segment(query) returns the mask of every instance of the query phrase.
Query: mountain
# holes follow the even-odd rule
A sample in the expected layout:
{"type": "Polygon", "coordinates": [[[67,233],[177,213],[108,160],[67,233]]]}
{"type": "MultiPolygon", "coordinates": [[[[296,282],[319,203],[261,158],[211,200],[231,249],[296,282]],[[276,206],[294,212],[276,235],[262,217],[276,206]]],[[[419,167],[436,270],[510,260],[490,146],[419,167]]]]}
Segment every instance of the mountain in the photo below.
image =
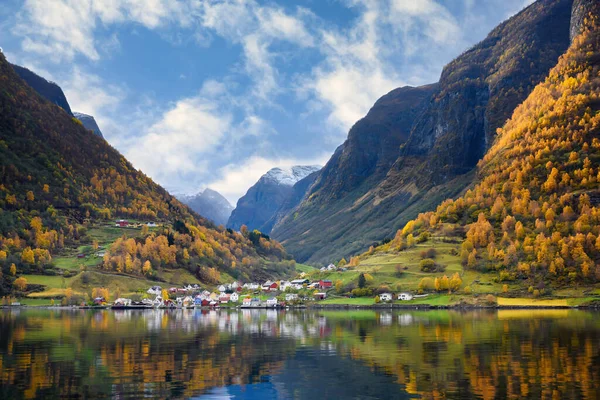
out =
{"type": "MultiPolygon", "coordinates": [[[[587,293],[579,286],[600,282],[600,23],[600,2],[580,0],[574,3],[573,23],[571,31],[572,44],[543,82],[534,89],[499,131],[495,141],[478,165],[474,186],[460,197],[444,201],[433,211],[421,214],[397,233],[393,241],[369,253],[396,252],[418,237],[427,241],[432,235],[444,237],[446,243],[460,241],[460,257],[465,269],[493,273],[497,282],[505,282],[507,287],[529,286],[534,296],[547,293],[555,288],[570,285],[578,285],[578,293],[587,293]]],[[[435,250],[436,243],[429,242],[435,250]]]]}
{"type": "Polygon", "coordinates": [[[502,126],[516,108],[546,76],[569,45],[572,0],[539,0],[497,27],[481,42],[444,67],[439,83],[416,88],[398,88],[380,99],[363,119],[353,126],[346,141],[340,146],[320,173],[303,202],[279,222],[271,234],[283,243],[299,261],[330,262],[363,251],[374,243],[388,237],[420,212],[434,208],[444,199],[456,196],[465,190],[473,180],[475,167],[493,142],[496,130],[502,126]]]}
{"type": "Polygon", "coordinates": [[[83,125],[86,129],[90,130],[95,134],[100,137],[103,138],[103,137],[102,133],[93,116],[82,113],[77,112],[73,112],[74,117],[78,119],[83,125]]]}
{"type": "Polygon", "coordinates": [[[237,205],[231,214],[227,226],[235,230],[239,230],[243,224],[252,230],[256,229],[268,234],[271,230],[271,226],[276,222],[272,219],[284,204],[293,197],[296,198],[301,195],[294,190],[295,185],[322,167],[319,166],[294,166],[290,168],[274,168],[270,170],[265,174],[249,189],[245,195],[238,200],[237,205]]]}
{"type": "Polygon", "coordinates": [[[68,102],[61,88],[55,83],[49,81],[26,68],[11,63],[12,69],[31,87],[40,95],[49,101],[59,106],[69,114],[73,114],[68,102]]]}
{"type": "Polygon", "coordinates": [[[181,201],[189,206],[194,211],[215,223],[217,225],[225,225],[230,217],[233,207],[220,193],[209,188],[207,188],[196,195],[188,196],[180,196],[181,201]]]}
{"type": "Polygon", "coordinates": [[[56,266],[52,259],[58,254],[76,254],[83,245],[91,248],[93,240],[110,238],[115,219],[129,218],[135,221],[154,222],[159,226],[154,230],[134,230],[135,235],[127,237],[126,231],[116,233],[116,240],[106,243],[106,254],[98,262],[98,267],[106,273],[143,277],[160,281],[168,271],[184,269],[206,283],[219,283],[221,272],[240,279],[258,279],[283,273],[293,267],[281,245],[265,236],[251,232],[242,234],[217,228],[207,220],[199,216],[130,164],[122,155],[99,136],[89,134],[79,121],[53,103],[40,96],[17,75],[0,52],[0,168],[0,292],[7,293],[16,274],[34,273],[52,275],[79,273],[56,266]]]}

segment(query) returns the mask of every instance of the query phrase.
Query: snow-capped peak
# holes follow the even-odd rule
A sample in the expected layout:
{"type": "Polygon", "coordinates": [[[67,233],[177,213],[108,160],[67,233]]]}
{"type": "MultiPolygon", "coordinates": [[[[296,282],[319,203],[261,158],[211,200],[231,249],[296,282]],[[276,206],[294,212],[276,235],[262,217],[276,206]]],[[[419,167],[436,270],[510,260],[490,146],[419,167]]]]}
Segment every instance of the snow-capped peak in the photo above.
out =
{"type": "Polygon", "coordinates": [[[310,166],[294,166],[286,168],[275,167],[268,171],[261,179],[262,180],[268,181],[288,186],[292,186],[296,183],[312,173],[321,169],[321,166],[314,165],[310,166]]]}

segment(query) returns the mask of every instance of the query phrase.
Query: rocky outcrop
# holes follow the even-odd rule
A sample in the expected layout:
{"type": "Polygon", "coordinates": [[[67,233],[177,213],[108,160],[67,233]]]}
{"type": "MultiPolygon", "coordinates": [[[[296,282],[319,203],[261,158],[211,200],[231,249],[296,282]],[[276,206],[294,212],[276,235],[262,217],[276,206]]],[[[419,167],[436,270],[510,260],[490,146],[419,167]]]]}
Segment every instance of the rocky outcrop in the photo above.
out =
{"type": "Polygon", "coordinates": [[[26,68],[11,63],[12,69],[31,87],[40,95],[47,100],[57,105],[66,111],[67,113],[72,115],[72,112],[68,102],[61,88],[55,83],[49,81],[26,68]]]}
{"type": "Polygon", "coordinates": [[[73,112],[74,117],[78,119],[82,123],[85,128],[91,131],[98,136],[103,138],[103,137],[102,133],[93,116],[82,113],[77,112],[73,112]]]}
{"type": "Polygon", "coordinates": [[[540,0],[494,29],[485,40],[470,49],[445,67],[438,84],[420,88],[401,88],[383,97],[364,118],[351,129],[347,141],[337,149],[302,203],[279,223],[272,232],[299,261],[333,261],[364,250],[371,244],[390,236],[419,212],[434,208],[445,198],[457,195],[471,183],[474,167],[494,141],[496,129],[502,126],[514,110],[545,77],[569,45],[572,0],[540,0]],[[400,100],[413,96],[409,102],[400,100]]]}
{"type": "Polygon", "coordinates": [[[572,12],[570,32],[571,41],[585,29],[586,21],[590,22],[593,18],[597,19],[600,15],[600,1],[596,0],[574,0],[572,12]]]}

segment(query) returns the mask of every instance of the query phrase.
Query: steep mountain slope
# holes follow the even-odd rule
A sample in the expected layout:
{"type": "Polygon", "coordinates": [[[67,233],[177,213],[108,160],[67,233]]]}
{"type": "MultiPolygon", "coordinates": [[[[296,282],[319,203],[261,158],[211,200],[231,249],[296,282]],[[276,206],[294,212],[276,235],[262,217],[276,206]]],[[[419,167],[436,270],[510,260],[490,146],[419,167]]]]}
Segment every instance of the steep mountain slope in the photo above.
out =
{"type": "Polygon", "coordinates": [[[49,81],[26,68],[13,64],[10,65],[19,76],[40,95],[52,103],[56,104],[68,113],[72,115],[72,112],[68,102],[61,88],[55,83],[49,81]]]}
{"type": "Polygon", "coordinates": [[[573,43],[543,83],[539,84],[499,132],[495,142],[478,165],[476,185],[459,198],[445,201],[435,211],[422,214],[399,231],[392,242],[376,249],[375,253],[400,251],[417,235],[426,238],[431,234],[447,236],[459,235],[462,241],[460,256],[465,267],[482,272],[497,271],[499,281],[510,283],[522,280],[541,294],[549,282],[558,287],[578,282],[591,283],[600,281],[600,28],[598,22],[600,7],[597,1],[577,1],[574,17],[573,43]]]}
{"type": "Polygon", "coordinates": [[[261,232],[270,233],[277,224],[301,203],[305,198],[310,188],[311,188],[319,174],[320,170],[316,170],[294,184],[290,193],[285,201],[281,205],[278,210],[274,213],[270,219],[261,226],[261,232]]]}
{"type": "Polygon", "coordinates": [[[390,236],[418,213],[434,207],[445,198],[456,196],[471,182],[475,165],[492,143],[495,130],[507,120],[515,108],[547,74],[568,47],[572,0],[539,0],[492,31],[488,37],[445,67],[438,84],[420,88],[398,89],[381,99],[363,120],[352,128],[347,141],[339,148],[320,174],[307,197],[297,209],[283,219],[272,232],[300,261],[331,261],[363,250],[375,242],[390,236]],[[391,103],[385,101],[392,94],[401,100],[391,103]],[[382,145],[388,152],[382,156],[382,145]],[[410,101],[401,101],[405,97],[410,101]]]}
{"type": "Polygon", "coordinates": [[[36,271],[41,273],[52,269],[52,256],[66,248],[92,242],[85,234],[90,224],[113,218],[130,218],[160,222],[165,226],[156,232],[144,232],[139,238],[118,241],[106,254],[103,263],[104,270],[158,278],[155,272],[167,268],[184,267],[203,279],[218,281],[218,272],[230,272],[240,277],[265,274],[263,267],[267,261],[279,261],[287,256],[279,244],[259,235],[243,235],[230,231],[216,229],[211,223],[197,215],[136,169],[104,140],[85,129],[78,120],[39,95],[16,74],[0,52],[0,265],[2,272],[2,288],[6,288],[6,282],[14,279],[11,264],[20,272],[36,271]]]}
{"type": "Polygon", "coordinates": [[[239,230],[242,225],[246,225],[250,230],[257,229],[267,234],[271,231],[269,221],[274,217],[281,207],[290,197],[294,195],[294,185],[312,173],[320,169],[320,166],[295,166],[286,169],[280,168],[273,168],[261,177],[247,192],[244,196],[239,199],[236,207],[231,214],[227,226],[232,229],[239,230]]]}
{"type": "Polygon", "coordinates": [[[195,195],[189,196],[181,196],[179,197],[181,201],[189,206],[194,211],[218,225],[225,225],[227,222],[233,210],[233,206],[220,193],[209,188],[208,188],[195,195]]]}
{"type": "Polygon", "coordinates": [[[100,137],[103,138],[103,137],[102,133],[93,116],[86,114],[77,112],[73,112],[74,117],[78,119],[83,125],[86,129],[90,130],[95,134],[100,137]]]}

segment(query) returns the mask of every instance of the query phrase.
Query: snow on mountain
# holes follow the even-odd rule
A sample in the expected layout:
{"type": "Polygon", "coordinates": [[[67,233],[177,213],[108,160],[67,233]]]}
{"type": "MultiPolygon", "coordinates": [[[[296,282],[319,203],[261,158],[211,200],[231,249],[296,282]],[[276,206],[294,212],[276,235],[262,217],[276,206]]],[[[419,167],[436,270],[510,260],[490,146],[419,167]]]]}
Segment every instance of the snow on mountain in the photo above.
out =
{"type": "Polygon", "coordinates": [[[314,165],[310,166],[294,166],[287,168],[274,167],[261,177],[261,180],[278,183],[279,184],[288,186],[292,186],[310,174],[321,169],[321,166],[314,165]]]}
{"type": "Polygon", "coordinates": [[[86,129],[91,130],[92,132],[98,136],[103,137],[102,133],[93,116],[86,114],[78,112],[73,112],[73,116],[79,120],[83,125],[86,129]]]}

